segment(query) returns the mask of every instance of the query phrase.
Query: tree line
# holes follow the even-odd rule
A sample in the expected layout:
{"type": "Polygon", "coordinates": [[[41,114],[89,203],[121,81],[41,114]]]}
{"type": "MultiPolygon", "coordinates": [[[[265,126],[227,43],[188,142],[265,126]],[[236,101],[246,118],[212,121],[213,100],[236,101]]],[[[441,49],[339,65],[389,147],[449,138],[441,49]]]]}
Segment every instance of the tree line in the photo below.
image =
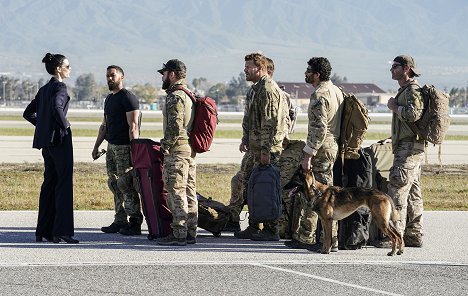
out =
{"type": "MultiPolygon", "coordinates": [[[[240,105],[251,85],[245,80],[245,75],[242,71],[237,77],[232,77],[230,81],[226,83],[212,83],[203,77],[193,79],[188,87],[196,93],[209,96],[216,100],[217,104],[225,104],[240,105]]],[[[7,106],[14,106],[33,99],[39,88],[43,86],[48,81],[43,78],[37,80],[23,79],[4,75],[0,77],[0,105],[7,106]]],[[[71,99],[81,102],[91,102],[97,106],[101,106],[104,99],[109,92],[107,85],[98,84],[92,72],[77,77],[73,87],[69,87],[71,99]]],[[[142,104],[160,104],[164,98],[164,92],[148,82],[144,84],[135,84],[131,86],[125,86],[137,96],[142,104]]],[[[453,88],[448,92],[450,96],[450,107],[468,107],[466,88],[453,88]]],[[[331,80],[335,83],[347,82],[347,78],[334,74],[331,80]]]]}
{"type": "MultiPolygon", "coordinates": [[[[195,93],[202,95],[207,95],[216,100],[218,104],[222,103],[229,104],[239,104],[241,99],[245,96],[250,86],[245,79],[245,75],[242,71],[238,77],[234,77],[227,83],[211,83],[205,78],[195,78],[189,86],[195,93]]],[[[16,77],[6,76],[0,76],[0,104],[9,106],[12,105],[17,105],[22,102],[32,100],[40,87],[47,83],[47,79],[41,78],[37,80],[27,79],[21,79],[16,77]]],[[[101,83],[97,83],[93,73],[87,73],[77,77],[73,86],[69,88],[69,93],[73,100],[80,102],[86,101],[98,104],[102,102],[109,92],[107,85],[101,83]]],[[[126,85],[126,88],[130,90],[135,94],[142,104],[146,104],[159,103],[164,97],[164,93],[155,86],[149,83],[142,84],[126,85]]]]}

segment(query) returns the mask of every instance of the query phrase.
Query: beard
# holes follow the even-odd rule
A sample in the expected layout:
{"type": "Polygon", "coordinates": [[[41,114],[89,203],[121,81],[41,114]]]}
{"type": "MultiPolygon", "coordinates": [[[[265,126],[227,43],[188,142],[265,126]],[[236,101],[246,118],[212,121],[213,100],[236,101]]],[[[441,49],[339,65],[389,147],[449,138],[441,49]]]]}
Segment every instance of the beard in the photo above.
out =
{"type": "Polygon", "coordinates": [[[305,76],[305,82],[308,83],[312,83],[310,79],[309,80],[309,76],[305,76]]]}
{"type": "Polygon", "coordinates": [[[171,83],[169,79],[169,77],[165,77],[167,78],[163,81],[162,88],[163,90],[167,90],[170,87],[171,83]]]}
{"type": "Polygon", "coordinates": [[[108,87],[110,91],[111,91],[115,90],[118,86],[120,84],[110,81],[106,84],[108,84],[108,87]]]}

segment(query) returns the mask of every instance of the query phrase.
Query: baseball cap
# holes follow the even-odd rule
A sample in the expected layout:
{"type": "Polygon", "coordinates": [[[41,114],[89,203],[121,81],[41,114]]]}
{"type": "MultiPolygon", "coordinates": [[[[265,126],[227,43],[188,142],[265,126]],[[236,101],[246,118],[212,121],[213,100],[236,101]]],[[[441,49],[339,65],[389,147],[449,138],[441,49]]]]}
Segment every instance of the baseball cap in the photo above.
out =
{"type": "Polygon", "coordinates": [[[186,67],[185,64],[181,61],[177,59],[172,59],[170,60],[164,64],[163,65],[162,69],[158,70],[157,71],[161,74],[163,74],[164,71],[186,71],[186,67]]]}
{"type": "Polygon", "coordinates": [[[422,74],[417,70],[415,61],[411,56],[405,55],[399,55],[392,61],[399,63],[403,65],[408,65],[413,72],[416,77],[420,76],[422,74]]]}

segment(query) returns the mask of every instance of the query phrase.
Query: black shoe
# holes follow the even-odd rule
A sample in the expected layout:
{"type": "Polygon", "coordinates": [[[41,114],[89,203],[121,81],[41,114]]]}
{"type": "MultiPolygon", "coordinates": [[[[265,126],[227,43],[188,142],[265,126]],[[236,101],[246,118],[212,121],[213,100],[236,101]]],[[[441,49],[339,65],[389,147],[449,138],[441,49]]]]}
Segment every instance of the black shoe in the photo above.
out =
{"type": "Polygon", "coordinates": [[[46,239],[48,242],[52,242],[53,241],[53,237],[49,236],[36,236],[36,242],[41,242],[44,240],[42,239],[46,239]]]}
{"type": "Polygon", "coordinates": [[[141,224],[130,222],[132,223],[130,223],[124,227],[122,227],[119,231],[120,234],[125,235],[141,235],[141,224]]]}
{"type": "Polygon", "coordinates": [[[127,223],[117,223],[113,222],[111,225],[102,227],[101,230],[102,232],[107,233],[115,233],[119,232],[120,229],[127,226],[129,224],[127,223]]]}
{"type": "Polygon", "coordinates": [[[224,227],[223,231],[226,232],[237,232],[241,231],[240,225],[239,222],[230,222],[232,221],[228,222],[226,226],[224,227]]]}
{"type": "Polygon", "coordinates": [[[284,245],[290,248],[297,249],[307,249],[313,245],[305,243],[304,243],[294,239],[293,240],[287,241],[284,242],[284,245]]]}
{"type": "Polygon", "coordinates": [[[194,237],[189,234],[187,234],[186,241],[187,244],[196,244],[196,237],[194,237]]]}
{"type": "Polygon", "coordinates": [[[265,230],[261,230],[260,232],[254,233],[251,234],[251,240],[256,241],[279,241],[280,239],[280,237],[278,233],[273,233],[269,231],[265,230]]]}
{"type": "Polygon", "coordinates": [[[235,232],[234,235],[235,237],[241,239],[250,239],[252,238],[252,234],[261,232],[260,231],[260,230],[253,228],[249,226],[245,229],[246,230],[235,232]]]}
{"type": "Polygon", "coordinates": [[[53,242],[56,243],[60,243],[58,242],[63,241],[67,243],[68,244],[78,244],[79,242],[78,240],[74,239],[70,236],[53,236],[53,242]]]}
{"type": "MultiPolygon", "coordinates": [[[[322,245],[321,243],[317,243],[309,246],[308,250],[314,252],[319,252],[319,254],[322,250],[322,245]]],[[[330,250],[330,252],[338,252],[338,246],[332,246],[330,250]]]]}
{"type": "Polygon", "coordinates": [[[165,237],[160,238],[156,239],[156,243],[159,245],[179,246],[184,246],[188,243],[187,242],[186,238],[176,238],[171,232],[171,234],[165,237]]]}

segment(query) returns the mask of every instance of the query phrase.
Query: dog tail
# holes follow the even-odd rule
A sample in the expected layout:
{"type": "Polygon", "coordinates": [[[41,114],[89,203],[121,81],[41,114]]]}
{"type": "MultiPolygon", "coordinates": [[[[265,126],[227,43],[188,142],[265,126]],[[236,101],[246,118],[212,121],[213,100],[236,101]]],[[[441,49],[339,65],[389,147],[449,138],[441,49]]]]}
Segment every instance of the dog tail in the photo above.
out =
{"type": "Polygon", "coordinates": [[[389,200],[391,204],[391,214],[390,218],[394,226],[397,222],[400,221],[400,213],[398,212],[392,199],[389,196],[389,200]]]}
{"type": "Polygon", "coordinates": [[[398,221],[400,220],[400,215],[398,211],[397,211],[395,207],[392,207],[391,218],[391,220],[395,226],[397,222],[398,221]]]}

